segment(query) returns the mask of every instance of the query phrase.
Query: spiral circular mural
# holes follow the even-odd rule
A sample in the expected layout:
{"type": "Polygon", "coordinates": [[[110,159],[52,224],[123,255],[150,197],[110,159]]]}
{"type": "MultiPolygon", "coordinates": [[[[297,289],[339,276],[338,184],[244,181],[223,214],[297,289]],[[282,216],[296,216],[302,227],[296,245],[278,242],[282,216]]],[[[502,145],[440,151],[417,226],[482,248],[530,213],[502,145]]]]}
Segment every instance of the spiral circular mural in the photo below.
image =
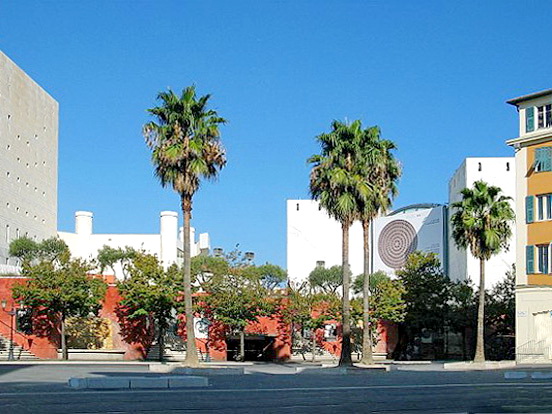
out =
{"type": "Polygon", "coordinates": [[[404,220],[396,220],[385,225],[380,234],[378,240],[378,252],[380,257],[384,264],[393,269],[400,269],[406,262],[407,256],[416,250],[418,242],[416,231],[410,223],[404,220]]]}

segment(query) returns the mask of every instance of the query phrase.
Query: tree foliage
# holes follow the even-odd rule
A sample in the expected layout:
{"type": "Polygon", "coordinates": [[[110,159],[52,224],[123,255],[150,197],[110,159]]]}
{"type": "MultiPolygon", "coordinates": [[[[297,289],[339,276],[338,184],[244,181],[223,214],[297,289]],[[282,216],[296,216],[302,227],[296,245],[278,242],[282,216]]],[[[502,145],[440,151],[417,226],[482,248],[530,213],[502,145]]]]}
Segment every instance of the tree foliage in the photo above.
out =
{"type": "MultiPolygon", "coordinates": [[[[379,271],[370,275],[370,298],[371,302],[370,311],[370,318],[372,326],[375,326],[379,320],[385,320],[393,322],[402,322],[405,317],[406,304],[404,298],[406,291],[401,281],[390,279],[388,275],[381,271],[379,271]]],[[[354,293],[361,293],[363,290],[364,278],[364,274],[360,274],[355,279],[353,286],[354,293]]],[[[363,312],[362,305],[358,299],[353,307],[358,309],[355,314],[357,321],[361,321],[363,312]]]]}
{"type": "Polygon", "coordinates": [[[466,188],[461,191],[462,200],[451,205],[456,210],[451,219],[453,231],[452,235],[457,245],[462,248],[469,249],[474,257],[483,260],[489,260],[491,256],[509,247],[509,240],[511,236],[511,222],[516,218],[509,202],[511,198],[501,194],[502,190],[498,187],[489,185],[483,181],[476,181],[472,188],[466,188]]]}
{"type": "Polygon", "coordinates": [[[440,262],[436,254],[417,251],[409,256],[403,268],[395,272],[405,289],[404,298],[406,306],[406,312],[404,324],[411,331],[421,331],[422,329],[439,330],[443,327],[449,299],[449,279],[442,271],[440,262]]]}
{"type": "Polygon", "coordinates": [[[115,248],[105,245],[100,249],[98,251],[96,259],[98,263],[100,273],[102,273],[109,267],[115,276],[115,267],[118,263],[120,265],[125,279],[128,275],[127,268],[133,258],[137,255],[137,251],[131,247],[127,246],[124,248],[115,248]]]}
{"type": "Polygon", "coordinates": [[[12,241],[10,244],[9,251],[10,256],[15,257],[21,260],[23,265],[24,264],[30,265],[32,263],[36,264],[41,261],[47,261],[57,265],[70,259],[70,252],[68,247],[64,241],[56,237],[45,239],[40,242],[37,242],[27,237],[22,237],[12,241]]]}
{"type": "Polygon", "coordinates": [[[200,257],[192,259],[192,266],[193,276],[197,286],[203,293],[198,301],[197,311],[225,326],[228,334],[240,334],[240,354],[238,358],[243,360],[245,355],[244,345],[245,331],[248,325],[258,320],[259,316],[268,316],[274,314],[278,301],[272,290],[286,279],[286,272],[276,265],[268,264],[257,266],[250,263],[239,250],[235,249],[228,257],[200,257]]]}
{"type": "MultiPolygon", "coordinates": [[[[56,319],[60,325],[62,350],[64,359],[68,359],[65,332],[65,322],[67,317],[84,317],[97,314],[100,309],[107,287],[103,280],[89,275],[92,267],[89,263],[76,259],[70,259],[69,249],[60,239],[49,239],[37,244],[34,256],[20,256],[26,260],[23,262],[22,273],[28,280],[13,287],[13,297],[24,306],[32,309],[34,313],[47,315],[56,319]]],[[[14,252],[24,244],[30,246],[28,242],[21,243],[16,240],[12,244],[14,252]]]]}
{"type": "Polygon", "coordinates": [[[160,352],[160,359],[163,359],[164,344],[163,339],[165,333],[170,324],[175,318],[181,307],[182,285],[181,273],[176,265],[171,266],[165,271],[155,256],[143,253],[136,253],[128,266],[128,278],[118,283],[118,288],[122,298],[120,305],[128,309],[124,315],[130,319],[151,318],[156,322],[160,352]]]}
{"type": "Polygon", "coordinates": [[[338,288],[342,286],[342,275],[343,271],[341,266],[336,265],[329,268],[318,266],[309,274],[308,281],[311,288],[319,292],[327,294],[334,294],[337,292],[338,288]]]}

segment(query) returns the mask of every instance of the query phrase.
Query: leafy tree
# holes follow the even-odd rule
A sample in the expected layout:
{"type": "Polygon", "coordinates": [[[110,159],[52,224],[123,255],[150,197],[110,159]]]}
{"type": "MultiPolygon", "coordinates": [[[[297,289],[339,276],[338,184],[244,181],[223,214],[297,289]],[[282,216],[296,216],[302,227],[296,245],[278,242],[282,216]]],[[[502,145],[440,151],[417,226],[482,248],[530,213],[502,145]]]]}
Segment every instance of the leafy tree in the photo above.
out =
{"type": "Polygon", "coordinates": [[[193,197],[198,190],[202,178],[213,179],[226,164],[225,152],[220,141],[219,125],[225,122],[215,111],[207,107],[210,95],[197,98],[194,85],[184,89],[180,96],[170,90],[157,94],[161,104],[147,111],[157,119],[146,124],[143,129],[147,145],[152,151],[152,160],[156,174],[163,186],[171,186],[180,196],[184,220],[183,260],[184,278],[184,293],[187,340],[187,354],[185,363],[190,366],[198,365],[193,322],[193,312],[191,288],[190,225],[193,197]]]}
{"type": "Polygon", "coordinates": [[[201,255],[191,258],[191,272],[193,284],[200,288],[201,288],[209,283],[213,277],[218,277],[225,275],[229,272],[229,264],[225,258],[201,255]]]}
{"type": "Polygon", "coordinates": [[[286,271],[279,266],[268,263],[257,267],[257,271],[258,271],[261,282],[264,287],[269,290],[273,290],[279,286],[287,280],[287,275],[286,271]]]}
{"type": "Polygon", "coordinates": [[[447,304],[447,308],[445,316],[445,326],[453,332],[460,333],[462,338],[462,358],[466,359],[468,344],[471,344],[471,337],[467,337],[467,332],[471,332],[475,327],[477,315],[477,307],[475,302],[474,289],[471,281],[467,281],[449,282],[449,295],[447,304]]]}
{"type": "Polygon", "coordinates": [[[173,265],[165,271],[155,256],[143,253],[136,253],[128,267],[129,278],[118,283],[118,288],[122,298],[120,305],[130,309],[126,316],[131,319],[150,317],[154,320],[158,329],[159,358],[162,362],[164,355],[164,335],[170,323],[179,309],[182,283],[177,266],[173,265]]]}
{"type": "Polygon", "coordinates": [[[342,267],[337,265],[329,268],[318,266],[309,274],[308,281],[312,289],[328,294],[335,294],[339,287],[342,286],[342,273],[343,275],[342,267]]]}
{"type": "Polygon", "coordinates": [[[68,247],[64,241],[56,237],[45,239],[40,242],[36,242],[28,237],[22,237],[11,241],[9,251],[10,256],[20,259],[23,264],[37,263],[39,261],[48,261],[57,264],[61,261],[67,261],[71,255],[68,247]]]}
{"type": "Polygon", "coordinates": [[[216,320],[227,326],[232,332],[238,332],[240,339],[240,353],[238,359],[243,362],[245,355],[245,330],[249,323],[256,321],[259,316],[270,315],[275,308],[275,302],[269,297],[269,293],[258,274],[253,267],[244,267],[230,267],[226,274],[215,275],[202,287],[206,293],[202,298],[204,305],[216,320]]]}
{"type": "MultiPolygon", "coordinates": [[[[339,312],[339,299],[336,294],[319,292],[314,291],[308,283],[304,283],[296,287],[290,286],[287,293],[285,306],[283,308],[283,315],[286,321],[292,324],[292,330],[295,325],[301,326],[301,330],[309,330],[311,334],[310,348],[312,361],[315,362],[317,344],[316,337],[316,330],[324,327],[326,322],[333,319],[337,319],[339,312]]],[[[304,340],[302,334],[300,340],[304,340]]]]}
{"type": "Polygon", "coordinates": [[[15,257],[19,259],[23,262],[29,262],[37,257],[38,247],[38,243],[31,239],[27,237],[22,237],[11,241],[9,248],[9,256],[15,257]]]}
{"type": "MultiPolygon", "coordinates": [[[[382,139],[379,127],[371,127],[362,131],[365,137],[357,165],[370,186],[369,197],[360,200],[360,220],[362,224],[363,234],[364,267],[363,304],[363,324],[366,328],[363,337],[363,356],[361,362],[368,365],[373,364],[372,345],[372,339],[370,317],[370,248],[369,244],[371,223],[378,215],[385,214],[390,207],[393,199],[398,192],[396,183],[401,174],[400,166],[391,151],[397,148],[392,141],[382,139]]],[[[360,129],[360,121],[357,121],[360,129]]]]}
{"type": "Polygon", "coordinates": [[[466,188],[461,191],[462,200],[451,205],[456,210],[451,219],[453,231],[452,235],[458,247],[465,249],[469,248],[473,256],[480,260],[480,280],[478,300],[477,338],[474,362],[481,362],[485,361],[484,342],[484,317],[485,295],[485,262],[501,251],[508,248],[509,240],[512,234],[510,224],[516,217],[508,201],[512,199],[501,194],[502,190],[494,186],[490,186],[483,181],[475,181],[473,188],[466,188]]]}
{"type": "Polygon", "coordinates": [[[125,248],[115,248],[105,245],[97,252],[97,260],[100,267],[99,270],[101,274],[108,268],[110,268],[115,276],[115,267],[118,263],[122,269],[124,278],[128,277],[127,268],[131,260],[136,257],[137,251],[127,245],[125,248]]]}
{"type": "MultiPolygon", "coordinates": [[[[31,263],[28,259],[23,263],[22,274],[28,279],[24,282],[13,287],[13,297],[35,313],[53,316],[59,321],[60,339],[63,359],[68,360],[68,352],[66,338],[66,318],[79,316],[83,317],[98,313],[107,288],[106,284],[101,279],[95,278],[88,274],[91,269],[91,265],[81,260],[73,260],[69,258],[69,250],[65,244],[58,239],[50,239],[45,242],[39,243],[39,250],[44,249],[35,257],[36,263],[31,263]]],[[[23,243],[12,242],[14,252],[23,243]]]]}
{"type": "MultiPolygon", "coordinates": [[[[353,299],[353,320],[362,321],[363,330],[362,343],[362,351],[364,356],[364,338],[368,337],[370,340],[369,344],[371,349],[377,341],[378,332],[373,332],[370,326],[376,326],[380,320],[386,320],[398,323],[404,321],[406,304],[403,298],[405,290],[400,280],[391,280],[388,275],[381,271],[370,274],[369,281],[370,310],[368,324],[367,326],[365,320],[365,309],[363,300],[353,299]]],[[[365,277],[364,273],[357,276],[353,283],[353,291],[357,294],[364,293],[365,277]]],[[[363,358],[360,363],[367,364],[370,362],[363,358]]]]}
{"type": "Polygon", "coordinates": [[[307,161],[313,165],[310,176],[310,191],[313,198],[317,200],[330,216],[340,222],[342,229],[342,331],[342,346],[339,366],[352,366],[351,347],[350,302],[349,231],[350,227],[358,217],[358,210],[359,200],[368,198],[370,186],[357,168],[358,156],[361,152],[362,145],[365,138],[360,128],[355,123],[351,124],[334,121],[330,132],[319,135],[317,139],[321,146],[321,153],[310,157],[307,161]]]}
{"type": "Polygon", "coordinates": [[[396,353],[404,353],[406,344],[412,339],[414,335],[419,334],[424,330],[439,331],[444,327],[447,313],[450,294],[450,281],[442,271],[440,261],[434,253],[426,253],[417,251],[409,255],[403,268],[395,272],[405,288],[405,292],[403,296],[406,305],[404,322],[399,325],[400,337],[396,353]]]}
{"type": "Polygon", "coordinates": [[[495,284],[487,296],[485,325],[491,342],[485,349],[490,351],[490,356],[495,359],[510,359],[515,358],[513,339],[515,335],[515,265],[506,274],[503,280],[495,284]]]}

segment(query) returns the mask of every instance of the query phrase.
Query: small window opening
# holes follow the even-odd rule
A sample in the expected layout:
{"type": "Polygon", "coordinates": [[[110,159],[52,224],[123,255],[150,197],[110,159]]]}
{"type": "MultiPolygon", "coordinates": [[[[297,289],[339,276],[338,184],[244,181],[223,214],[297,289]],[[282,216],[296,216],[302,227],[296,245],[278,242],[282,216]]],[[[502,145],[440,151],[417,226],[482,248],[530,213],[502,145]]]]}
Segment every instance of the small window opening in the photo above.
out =
{"type": "Polygon", "coordinates": [[[482,163],[479,162],[478,165],[478,171],[482,171],[482,163]]]}

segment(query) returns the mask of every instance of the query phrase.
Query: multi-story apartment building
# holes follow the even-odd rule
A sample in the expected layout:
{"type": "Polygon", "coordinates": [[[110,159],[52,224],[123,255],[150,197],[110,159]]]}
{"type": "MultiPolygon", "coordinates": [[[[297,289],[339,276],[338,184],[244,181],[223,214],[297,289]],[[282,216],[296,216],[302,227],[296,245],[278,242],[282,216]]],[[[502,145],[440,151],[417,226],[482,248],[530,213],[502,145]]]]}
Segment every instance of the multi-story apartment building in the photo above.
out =
{"type": "MultiPolygon", "coordinates": [[[[449,218],[455,211],[451,204],[462,199],[461,190],[467,187],[473,187],[474,182],[481,180],[498,187],[502,190],[502,194],[512,198],[512,207],[514,207],[516,198],[515,189],[515,161],[513,157],[470,157],[465,159],[449,181],[449,218]]],[[[450,219],[448,225],[449,229],[448,234],[448,275],[453,280],[470,280],[475,286],[479,286],[479,260],[474,257],[468,249],[458,249],[452,237],[452,229],[450,219]]],[[[486,264],[486,288],[490,288],[498,282],[503,280],[507,272],[512,270],[512,266],[515,262],[516,258],[515,227],[508,248],[489,259],[486,264]]]]}
{"type": "Polygon", "coordinates": [[[519,115],[519,136],[506,142],[514,147],[516,163],[516,213],[517,217],[516,298],[516,353],[518,360],[546,361],[550,362],[552,354],[552,273],[550,262],[552,237],[552,89],[509,100],[508,103],[517,107],[519,115]]]}
{"type": "Polygon", "coordinates": [[[0,51],[0,273],[13,272],[15,261],[8,254],[9,244],[15,238],[26,235],[37,240],[55,236],[57,228],[57,176],[58,132],[58,103],[11,60],[0,51]]]}

